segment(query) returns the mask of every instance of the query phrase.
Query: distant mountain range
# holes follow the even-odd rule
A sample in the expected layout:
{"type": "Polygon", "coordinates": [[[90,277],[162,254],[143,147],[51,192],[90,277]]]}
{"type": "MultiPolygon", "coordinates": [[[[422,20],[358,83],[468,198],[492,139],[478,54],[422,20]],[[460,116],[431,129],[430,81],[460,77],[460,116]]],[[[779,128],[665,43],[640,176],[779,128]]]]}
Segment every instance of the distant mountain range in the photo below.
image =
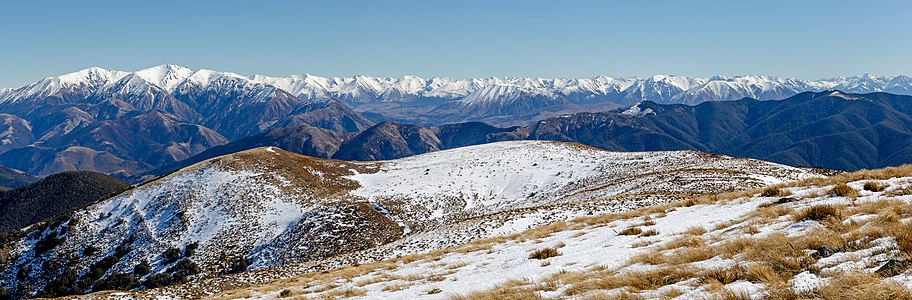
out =
{"type": "MultiPolygon", "coordinates": [[[[652,124],[630,135],[618,131],[600,132],[596,128],[556,129],[546,126],[592,115],[625,121],[619,112],[632,105],[644,111],[651,105],[715,103],[719,100],[743,103],[745,97],[762,100],[784,99],[806,91],[839,90],[848,93],[886,92],[897,94],[912,94],[912,77],[859,76],[813,81],[761,76],[694,78],[674,76],[654,76],[646,79],[599,77],[582,79],[488,78],[460,80],[408,76],[400,78],[378,78],[372,77],[328,78],[306,75],[283,77],[251,76],[205,70],[195,70],[173,65],[164,65],[132,72],[124,72],[93,68],[45,79],[21,88],[0,90],[0,165],[40,177],[67,170],[95,171],[137,181],[194,160],[258,146],[277,146],[316,157],[365,160],[394,158],[465,145],[516,139],[560,139],[618,150],[694,149],[775,160],[784,163],[817,165],[845,169],[880,167],[905,160],[904,156],[878,152],[878,158],[867,157],[814,159],[821,151],[802,150],[803,154],[780,152],[792,142],[814,143],[813,139],[796,138],[764,143],[761,151],[702,141],[713,137],[679,135],[691,129],[687,123],[652,124]],[[663,138],[636,142],[637,137],[656,134],[663,138]]],[[[730,120],[731,115],[697,115],[698,120],[726,127],[723,122],[761,122],[766,119],[730,120]]],[[[816,128],[816,120],[798,118],[795,122],[807,122],[808,138],[834,128],[816,128]]],[[[741,143],[766,136],[760,136],[738,137],[741,143]]],[[[832,103],[835,115],[843,104],[832,103]]],[[[865,124],[849,123],[848,130],[865,124]]],[[[777,103],[751,105],[777,107],[777,103]]],[[[878,106],[857,109],[877,111],[878,106]]],[[[889,127],[904,133],[905,127],[889,127]]],[[[877,143],[892,143],[885,137],[877,143]]],[[[846,151],[857,149],[846,145],[846,151]]]]}
{"type": "MultiPolygon", "coordinates": [[[[859,95],[832,91],[815,93],[807,92],[782,100],[772,101],[744,100],[720,102],[706,102],[695,106],[681,105],[665,105],[652,102],[642,102],[621,110],[598,113],[578,113],[538,121],[528,126],[503,128],[475,122],[428,127],[390,122],[383,122],[341,142],[339,138],[312,134],[310,130],[305,137],[297,133],[283,134],[284,140],[272,138],[275,134],[253,136],[241,141],[214,148],[236,151],[261,146],[274,146],[313,156],[350,160],[382,160],[400,158],[422,153],[471,145],[510,140],[553,140],[574,142],[614,151],[696,150],[765,160],[797,166],[820,167],[843,170],[870,169],[912,163],[912,97],[880,93],[859,95]],[[308,144],[324,144],[320,150],[296,146],[304,140],[308,144]]],[[[225,150],[202,153],[193,158],[152,173],[156,175],[209,158],[229,153],[225,150]]]]}

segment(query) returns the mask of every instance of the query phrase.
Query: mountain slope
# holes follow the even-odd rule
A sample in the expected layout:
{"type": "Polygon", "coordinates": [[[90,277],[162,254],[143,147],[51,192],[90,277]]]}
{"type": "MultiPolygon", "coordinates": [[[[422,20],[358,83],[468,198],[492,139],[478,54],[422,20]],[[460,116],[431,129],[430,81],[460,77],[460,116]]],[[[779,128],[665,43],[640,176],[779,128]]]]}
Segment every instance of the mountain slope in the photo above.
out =
{"type": "MultiPolygon", "coordinates": [[[[201,162],[73,213],[70,218],[28,231],[22,239],[13,242],[0,274],[4,287],[18,295],[61,295],[109,288],[115,279],[132,279],[122,288],[155,286],[205,278],[231,272],[326,259],[362,251],[376,251],[371,257],[384,258],[396,255],[394,251],[414,251],[445,246],[450,243],[492,233],[511,227],[509,220],[523,216],[530,224],[544,221],[540,216],[555,216],[555,212],[513,215],[508,212],[532,212],[559,204],[584,203],[626,193],[671,195],[706,190],[734,189],[815,176],[803,170],[759,161],[736,159],[694,152],[612,153],[572,144],[527,141],[505,142],[446,150],[395,161],[359,163],[305,157],[273,148],[258,148],[201,162]],[[127,276],[138,264],[148,261],[149,274],[127,276]],[[16,279],[20,267],[25,269],[28,277],[16,279]],[[481,220],[492,223],[482,226],[465,226],[481,220]],[[53,281],[67,273],[68,282],[53,281]],[[402,240],[386,249],[381,245],[402,240]],[[461,187],[458,192],[447,187],[461,187]]],[[[592,209],[623,209],[637,202],[593,205],[581,205],[578,209],[560,208],[562,212],[581,215],[592,209]]]]}
{"type": "Polygon", "coordinates": [[[338,149],[340,144],[344,141],[344,137],[336,132],[307,125],[293,127],[276,128],[262,133],[241,139],[224,145],[213,147],[194,156],[180,161],[157,168],[149,172],[130,179],[139,182],[169,173],[176,170],[216,157],[256,148],[269,146],[284,149],[295,153],[318,158],[330,158],[338,149]]]}
{"type": "Polygon", "coordinates": [[[415,125],[405,125],[387,121],[370,128],[341,144],[338,151],[333,155],[333,159],[354,160],[359,160],[363,161],[388,159],[405,157],[428,152],[440,150],[440,142],[436,135],[428,129],[415,125]]]}
{"type": "Polygon", "coordinates": [[[529,139],[572,141],[610,150],[634,151],[691,149],[735,156],[756,158],[792,165],[815,166],[846,170],[869,169],[912,162],[909,150],[912,144],[912,97],[880,93],[860,95],[829,91],[820,93],[803,93],[781,101],[765,101],[747,100],[704,103],[696,106],[670,105],[643,102],[623,112],[591,114],[586,113],[541,121],[529,127],[529,139]]]}
{"type": "Polygon", "coordinates": [[[202,151],[227,142],[223,136],[203,126],[178,121],[174,116],[158,111],[155,111],[130,118],[96,122],[80,128],[76,128],[63,135],[49,139],[33,146],[10,150],[0,156],[0,164],[14,168],[25,170],[31,174],[45,176],[63,170],[82,170],[106,173],[122,178],[126,178],[153,167],[182,160],[202,151]]]}
{"type": "Polygon", "coordinates": [[[126,183],[101,173],[78,171],[70,171],[51,175],[35,182],[19,188],[3,192],[0,196],[0,232],[13,229],[18,229],[88,205],[125,190],[131,187],[126,183]]]}
{"type": "Polygon", "coordinates": [[[336,159],[355,160],[384,160],[400,158],[445,149],[502,141],[523,139],[526,134],[521,127],[500,128],[477,122],[450,124],[434,127],[426,128],[415,125],[409,125],[386,121],[368,129],[346,140],[339,146],[338,150],[332,157],[336,159]]]}
{"type": "Polygon", "coordinates": [[[0,166],[0,190],[6,190],[18,188],[27,185],[36,181],[39,179],[25,173],[21,171],[0,166]]]}

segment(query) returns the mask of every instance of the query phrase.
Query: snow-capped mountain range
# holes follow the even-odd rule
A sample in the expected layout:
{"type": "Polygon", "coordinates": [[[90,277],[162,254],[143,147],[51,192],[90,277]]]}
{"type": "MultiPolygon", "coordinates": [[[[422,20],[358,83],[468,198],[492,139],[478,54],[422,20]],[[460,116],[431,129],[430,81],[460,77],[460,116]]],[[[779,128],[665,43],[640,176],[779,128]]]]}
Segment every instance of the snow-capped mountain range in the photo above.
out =
{"type": "Polygon", "coordinates": [[[248,77],[233,73],[191,69],[175,65],[162,65],[133,72],[113,71],[100,68],[91,68],[59,76],[46,78],[24,87],[0,90],[0,104],[50,96],[63,91],[85,95],[119,96],[128,98],[149,95],[142,103],[132,103],[140,107],[169,107],[168,103],[159,103],[154,95],[177,94],[192,89],[235,89],[246,96],[244,101],[265,102],[279,89],[302,100],[338,99],[360,111],[372,111],[394,119],[419,123],[428,118],[414,117],[407,113],[391,113],[393,107],[400,109],[405,103],[412,107],[418,104],[434,108],[447,122],[481,120],[496,114],[530,114],[541,109],[572,105],[585,105],[609,103],[625,105],[641,101],[651,101],[664,104],[696,104],[707,101],[723,101],[750,98],[765,100],[781,99],[806,91],[840,90],[851,93],[885,92],[899,94],[912,94],[912,76],[879,76],[867,75],[816,80],[763,76],[740,76],[688,77],[669,75],[658,75],[646,78],[600,76],[589,78],[567,79],[495,77],[464,79],[453,79],[442,77],[423,78],[415,76],[405,76],[397,78],[361,76],[347,77],[323,77],[306,74],[281,77],[255,75],[248,77]],[[453,110],[473,111],[476,115],[455,114],[453,110]],[[476,107],[497,107],[480,111],[476,107]],[[508,109],[519,104],[520,111],[508,109]]]}
{"type": "Polygon", "coordinates": [[[575,101],[605,101],[626,104],[641,101],[651,101],[659,103],[671,103],[694,104],[706,101],[736,100],[747,97],[762,100],[781,99],[805,91],[818,91],[836,89],[852,93],[886,92],[902,94],[911,93],[912,77],[902,75],[896,76],[879,76],[867,75],[816,80],[809,80],[764,76],[740,76],[730,77],[720,76],[696,78],[668,75],[658,75],[647,78],[598,76],[590,78],[571,79],[523,78],[479,78],[458,80],[439,77],[424,79],[414,76],[387,78],[360,76],[343,78],[339,77],[322,77],[311,75],[296,75],[284,77],[273,77],[257,75],[251,78],[256,82],[269,84],[305,98],[333,97],[352,104],[365,103],[408,101],[417,98],[436,98],[458,101],[468,105],[496,101],[513,101],[520,94],[544,95],[551,97],[565,96],[575,101]]]}

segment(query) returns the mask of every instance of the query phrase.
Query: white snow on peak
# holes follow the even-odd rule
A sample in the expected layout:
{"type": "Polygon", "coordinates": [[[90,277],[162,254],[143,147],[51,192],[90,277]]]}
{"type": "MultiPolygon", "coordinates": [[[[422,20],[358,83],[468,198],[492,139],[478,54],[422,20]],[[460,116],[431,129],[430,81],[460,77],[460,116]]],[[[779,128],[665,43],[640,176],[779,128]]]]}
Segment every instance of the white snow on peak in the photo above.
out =
{"type": "Polygon", "coordinates": [[[173,91],[176,86],[184,81],[192,75],[194,71],[188,68],[176,65],[161,65],[137,71],[136,70],[135,74],[146,81],[155,85],[167,91],[173,91]]]}
{"type": "Polygon", "coordinates": [[[849,93],[887,92],[912,95],[912,79],[907,76],[879,76],[869,75],[813,80],[752,75],[738,76],[689,77],[672,75],[657,75],[644,78],[599,76],[588,78],[495,77],[460,79],[440,77],[422,78],[417,76],[387,77],[358,76],[346,77],[323,77],[307,74],[278,77],[261,75],[245,76],[232,73],[207,70],[196,70],[176,65],[161,65],[132,72],[113,71],[100,68],[90,68],[55,77],[49,77],[27,86],[6,91],[0,90],[0,102],[13,101],[26,98],[39,98],[54,94],[63,89],[84,89],[84,93],[90,94],[104,86],[112,84],[130,74],[134,74],[150,84],[169,92],[177,90],[184,84],[207,87],[214,82],[230,80],[235,83],[270,85],[302,98],[312,100],[335,98],[351,104],[394,102],[406,102],[420,98],[433,98],[470,104],[509,103],[527,96],[562,96],[589,101],[617,101],[622,104],[643,101],[666,103],[696,104],[701,102],[736,100],[747,97],[763,100],[783,99],[804,91],[818,92],[837,89],[849,93]]]}
{"type": "Polygon", "coordinates": [[[62,86],[74,86],[102,84],[119,80],[128,74],[128,72],[116,71],[111,71],[96,67],[93,67],[85,69],[79,71],[58,76],[59,77],[50,77],[58,84],[62,86]]]}
{"type": "Polygon", "coordinates": [[[545,89],[531,87],[531,88],[516,85],[506,84],[494,84],[479,89],[467,95],[467,96],[460,100],[464,105],[479,104],[498,102],[509,102],[514,101],[522,97],[533,96],[554,96],[545,89]]]}
{"type": "Polygon", "coordinates": [[[248,78],[238,74],[227,72],[221,72],[210,70],[204,69],[195,72],[187,78],[187,82],[193,83],[202,86],[206,87],[210,85],[215,81],[221,79],[237,80],[246,81],[251,81],[248,78]]]}

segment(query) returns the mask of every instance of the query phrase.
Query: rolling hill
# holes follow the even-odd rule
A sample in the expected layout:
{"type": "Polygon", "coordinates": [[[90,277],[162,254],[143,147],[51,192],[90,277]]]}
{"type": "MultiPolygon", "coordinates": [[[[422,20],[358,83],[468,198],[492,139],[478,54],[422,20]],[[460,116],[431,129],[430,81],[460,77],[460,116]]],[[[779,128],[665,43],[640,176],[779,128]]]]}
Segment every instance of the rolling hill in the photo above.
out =
{"type": "Polygon", "coordinates": [[[242,271],[312,262],[348,255],[357,261],[372,261],[432,249],[547,222],[557,216],[568,218],[603,211],[621,211],[677,199],[683,195],[712,191],[741,189],[818,176],[805,170],[759,161],[733,158],[690,151],[613,153],[573,144],[533,141],[516,141],[464,147],[384,162],[350,162],[306,157],[270,147],[258,148],[202,161],[75,212],[55,222],[25,230],[21,239],[10,241],[8,257],[2,261],[0,276],[7,292],[22,296],[55,296],[108,289],[145,288],[197,280],[242,271]],[[618,201],[616,197],[633,194],[654,196],[640,201],[618,201]]]}

